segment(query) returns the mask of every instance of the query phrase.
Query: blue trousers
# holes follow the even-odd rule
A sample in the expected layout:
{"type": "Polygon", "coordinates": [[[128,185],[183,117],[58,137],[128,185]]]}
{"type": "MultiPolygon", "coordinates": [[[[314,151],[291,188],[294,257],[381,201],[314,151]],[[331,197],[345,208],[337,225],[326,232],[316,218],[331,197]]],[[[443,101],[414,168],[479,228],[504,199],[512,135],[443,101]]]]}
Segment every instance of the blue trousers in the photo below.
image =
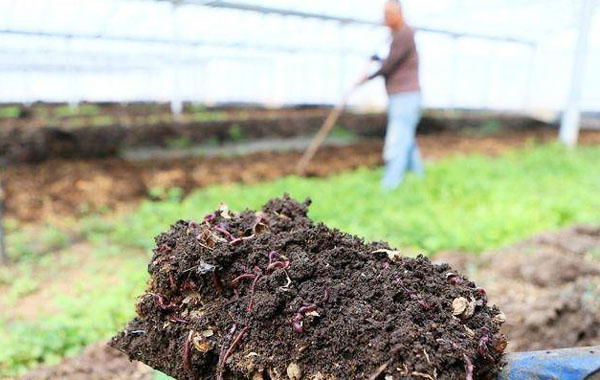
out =
{"type": "Polygon", "coordinates": [[[421,115],[421,96],[420,92],[407,92],[390,95],[389,99],[388,114],[388,123],[385,140],[383,156],[385,165],[384,175],[381,184],[384,189],[394,189],[403,181],[405,173],[410,170],[419,176],[424,176],[424,169],[419,149],[416,140],[416,128],[421,115]]]}

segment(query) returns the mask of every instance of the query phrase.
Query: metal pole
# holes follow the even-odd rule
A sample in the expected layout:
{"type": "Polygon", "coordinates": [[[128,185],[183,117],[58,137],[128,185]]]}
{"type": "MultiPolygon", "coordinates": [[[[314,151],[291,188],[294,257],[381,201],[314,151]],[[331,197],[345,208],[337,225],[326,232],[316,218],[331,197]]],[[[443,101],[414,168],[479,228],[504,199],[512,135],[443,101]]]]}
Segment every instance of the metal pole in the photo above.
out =
{"type": "Polygon", "coordinates": [[[494,73],[497,51],[497,45],[495,44],[490,48],[494,50],[489,52],[487,59],[486,66],[486,77],[484,81],[483,101],[482,108],[487,109],[492,109],[492,103],[491,101],[492,97],[492,84],[494,77],[493,73],[494,73]]]}
{"type": "Polygon", "coordinates": [[[457,107],[457,99],[458,77],[459,67],[458,63],[459,55],[459,36],[452,36],[452,42],[451,65],[451,79],[450,88],[450,108],[455,111],[457,107]]]}
{"type": "Polygon", "coordinates": [[[4,194],[2,190],[1,179],[0,177],[0,264],[8,264],[8,259],[5,242],[5,238],[3,220],[4,194]]]}
{"type": "MultiPolygon", "coordinates": [[[[346,70],[346,65],[347,55],[344,48],[338,56],[339,71],[338,74],[338,88],[340,96],[342,96],[346,90],[345,88],[346,84],[345,78],[346,78],[345,72],[346,70]]],[[[344,37],[345,33],[345,24],[340,22],[339,29],[340,45],[346,47],[345,42],[346,44],[346,40],[344,37]]]]}
{"type": "Polygon", "coordinates": [[[537,52],[537,45],[533,45],[529,47],[529,58],[526,70],[526,84],[525,93],[523,101],[523,107],[524,111],[529,111],[532,106],[533,80],[535,71],[537,52]]]}
{"type": "MultiPolygon", "coordinates": [[[[181,68],[178,63],[172,62],[171,68],[172,82],[172,90],[170,104],[170,110],[176,121],[181,121],[183,107],[181,83],[180,76],[181,78],[181,68]]],[[[174,39],[177,40],[180,38],[180,33],[177,14],[178,3],[173,2],[171,8],[171,15],[172,31],[174,39]]],[[[177,54],[181,53],[181,49],[177,49],[177,54]]]]}
{"type": "Polygon", "coordinates": [[[563,114],[559,135],[559,139],[568,147],[574,147],[577,141],[580,127],[580,107],[586,59],[588,47],[588,37],[592,19],[593,13],[594,0],[583,0],[582,6],[579,19],[579,29],[571,80],[571,87],[567,107],[563,114]]]}

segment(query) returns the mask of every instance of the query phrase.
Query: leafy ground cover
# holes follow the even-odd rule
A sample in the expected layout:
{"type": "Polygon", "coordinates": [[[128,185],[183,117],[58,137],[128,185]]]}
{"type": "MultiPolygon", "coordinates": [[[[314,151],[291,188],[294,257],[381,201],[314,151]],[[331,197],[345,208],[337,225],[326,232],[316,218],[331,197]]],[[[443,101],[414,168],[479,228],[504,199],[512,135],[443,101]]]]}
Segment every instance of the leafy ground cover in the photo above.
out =
{"type": "Polygon", "coordinates": [[[514,151],[497,159],[476,155],[445,159],[429,165],[426,178],[422,180],[409,176],[403,186],[393,192],[383,192],[379,187],[380,170],[361,169],[327,178],[300,178],[293,176],[252,186],[242,185],[213,186],[195,192],[181,202],[178,189],[171,189],[163,201],[144,203],[121,222],[107,224],[101,219],[87,221],[88,235],[108,237],[120,245],[131,245],[146,249],[153,247],[152,237],[178,218],[193,219],[203,215],[224,199],[232,209],[257,208],[266,200],[286,192],[298,199],[312,197],[311,218],[371,240],[385,240],[401,247],[409,247],[430,253],[441,250],[456,249],[477,252],[514,242],[542,230],[556,228],[575,222],[598,221],[600,217],[596,211],[600,205],[600,175],[597,168],[600,161],[600,148],[584,147],[574,151],[566,151],[561,146],[549,145],[514,151]]]}
{"type": "Polygon", "coordinates": [[[476,252],[515,242],[538,232],[580,222],[600,223],[600,175],[598,171],[600,147],[582,147],[569,152],[557,145],[543,145],[517,150],[496,158],[474,155],[444,159],[428,165],[427,177],[422,180],[410,176],[398,191],[382,192],[379,188],[380,170],[361,169],[323,179],[290,177],[254,185],[220,185],[199,190],[184,199],[179,189],[164,189],[161,201],[148,201],[129,214],[117,217],[95,216],[72,222],[67,232],[48,225],[40,231],[13,225],[9,229],[9,246],[14,264],[0,271],[0,348],[0,377],[13,376],[39,364],[56,362],[61,357],[79,352],[84,346],[113,334],[134,314],[133,299],[142,292],[146,278],[145,268],[149,248],[154,246],[153,237],[177,219],[197,219],[224,200],[235,210],[258,207],[266,200],[286,192],[297,198],[311,197],[314,201],[310,214],[311,218],[371,240],[386,240],[399,247],[406,247],[406,252],[432,252],[449,249],[476,252]],[[83,237],[83,242],[67,247],[72,235],[83,237]],[[33,311],[24,315],[17,313],[25,309],[33,311]],[[36,252],[45,253],[36,258],[36,252]]]}

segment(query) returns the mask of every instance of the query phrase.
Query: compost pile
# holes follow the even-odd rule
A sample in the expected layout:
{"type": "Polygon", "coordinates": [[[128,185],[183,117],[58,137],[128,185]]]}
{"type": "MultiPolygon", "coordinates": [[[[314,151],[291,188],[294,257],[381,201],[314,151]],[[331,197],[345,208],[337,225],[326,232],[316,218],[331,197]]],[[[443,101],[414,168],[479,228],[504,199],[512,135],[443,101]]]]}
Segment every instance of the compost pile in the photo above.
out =
{"type": "Polygon", "coordinates": [[[110,342],[113,347],[177,379],[288,379],[292,380],[409,379],[485,379],[494,377],[507,341],[498,331],[505,318],[498,308],[488,306],[486,292],[445,264],[433,265],[426,257],[406,258],[383,243],[366,243],[359,238],[311,221],[306,215],[310,200],[300,203],[286,196],[271,200],[258,212],[247,210],[236,215],[223,207],[198,222],[180,221],[156,238],[157,246],[148,268],[151,277],[145,294],[140,297],[136,307],[137,317],[110,342]]]}

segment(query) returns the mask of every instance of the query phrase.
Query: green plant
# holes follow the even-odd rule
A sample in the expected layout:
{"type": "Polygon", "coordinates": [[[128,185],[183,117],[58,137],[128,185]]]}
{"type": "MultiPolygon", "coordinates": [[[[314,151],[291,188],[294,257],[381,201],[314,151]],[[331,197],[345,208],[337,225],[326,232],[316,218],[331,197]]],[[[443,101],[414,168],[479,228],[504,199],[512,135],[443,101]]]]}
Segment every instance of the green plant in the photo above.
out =
{"type": "Polygon", "coordinates": [[[168,224],[179,218],[197,218],[212,209],[221,201],[227,201],[232,208],[258,207],[268,198],[287,192],[298,198],[310,197],[315,201],[310,214],[315,219],[374,240],[388,240],[398,246],[410,246],[430,252],[442,249],[462,249],[476,252],[512,242],[548,228],[556,228],[577,221],[599,221],[600,217],[593,210],[600,208],[600,199],[596,195],[600,182],[600,177],[588,175],[595,170],[595,162],[600,162],[600,148],[580,148],[572,153],[559,146],[552,145],[516,151],[497,159],[474,155],[443,160],[428,167],[427,177],[422,181],[411,177],[395,192],[382,192],[379,187],[380,171],[363,169],[325,179],[309,179],[292,176],[275,181],[250,186],[236,185],[211,186],[194,192],[182,201],[146,202],[127,218],[127,227],[121,234],[118,224],[113,230],[116,240],[143,242],[145,248],[152,244],[151,238],[168,224]]]}
{"type": "Polygon", "coordinates": [[[214,136],[210,136],[207,141],[202,145],[204,145],[208,147],[214,147],[219,146],[219,140],[216,136],[212,135],[214,136]]]}
{"type": "Polygon", "coordinates": [[[115,118],[111,115],[97,115],[92,117],[91,122],[93,126],[105,126],[115,124],[115,118]]]}
{"type": "MultiPolygon", "coordinates": [[[[98,105],[94,104],[82,104],[78,106],[77,111],[78,114],[84,116],[90,116],[97,115],[100,113],[100,109],[98,105]]],[[[107,116],[111,116],[109,115],[104,115],[107,116]]]]}
{"type": "Polygon", "coordinates": [[[339,124],[336,124],[328,135],[331,137],[350,140],[358,138],[357,134],[344,128],[344,127],[339,124]]]}
{"type": "Polygon", "coordinates": [[[11,262],[34,260],[47,253],[66,247],[70,241],[69,233],[49,224],[41,226],[23,227],[12,226],[9,230],[7,237],[8,257],[11,262]]]}
{"type": "Polygon", "coordinates": [[[239,124],[234,124],[229,127],[228,132],[229,137],[232,141],[237,142],[242,140],[245,139],[245,134],[243,130],[239,124]]]}
{"type": "Polygon", "coordinates": [[[35,106],[33,106],[33,113],[36,117],[45,118],[49,117],[51,114],[51,113],[47,106],[37,105],[35,106]]]}
{"type": "Polygon", "coordinates": [[[488,120],[485,121],[477,127],[473,127],[467,128],[461,132],[465,135],[475,137],[484,137],[494,135],[498,133],[502,128],[502,123],[498,120],[488,120]]]}
{"type": "Polygon", "coordinates": [[[16,118],[20,116],[21,114],[21,108],[17,106],[7,106],[9,107],[4,107],[0,108],[0,117],[5,118],[16,118]]]}
{"type": "Polygon", "coordinates": [[[199,113],[206,112],[207,110],[206,106],[202,103],[194,103],[196,102],[189,104],[187,111],[191,113],[199,113]]]}
{"type": "Polygon", "coordinates": [[[75,355],[84,347],[90,343],[107,338],[122,327],[134,314],[133,306],[135,299],[143,290],[146,273],[141,269],[145,264],[146,258],[140,255],[130,256],[117,266],[109,265],[104,257],[97,259],[93,265],[84,270],[84,275],[71,284],[70,294],[64,296],[60,289],[55,289],[55,295],[49,302],[61,312],[39,316],[41,321],[0,319],[0,344],[3,348],[0,352],[0,379],[4,376],[18,376],[30,368],[42,363],[54,364],[62,357],[75,355]],[[105,286],[108,277],[113,278],[110,286],[105,286]]]}
{"type": "Polygon", "coordinates": [[[227,120],[229,116],[226,112],[222,111],[203,111],[199,112],[192,112],[192,120],[196,122],[218,121],[227,120]]]}
{"type": "Polygon", "coordinates": [[[169,149],[183,149],[191,147],[193,144],[193,142],[189,136],[180,136],[176,137],[170,138],[166,140],[166,144],[169,149]]]}
{"type": "Polygon", "coordinates": [[[75,105],[66,104],[68,105],[63,105],[59,106],[54,109],[54,116],[60,118],[77,115],[77,108],[79,108],[75,105]]]}

